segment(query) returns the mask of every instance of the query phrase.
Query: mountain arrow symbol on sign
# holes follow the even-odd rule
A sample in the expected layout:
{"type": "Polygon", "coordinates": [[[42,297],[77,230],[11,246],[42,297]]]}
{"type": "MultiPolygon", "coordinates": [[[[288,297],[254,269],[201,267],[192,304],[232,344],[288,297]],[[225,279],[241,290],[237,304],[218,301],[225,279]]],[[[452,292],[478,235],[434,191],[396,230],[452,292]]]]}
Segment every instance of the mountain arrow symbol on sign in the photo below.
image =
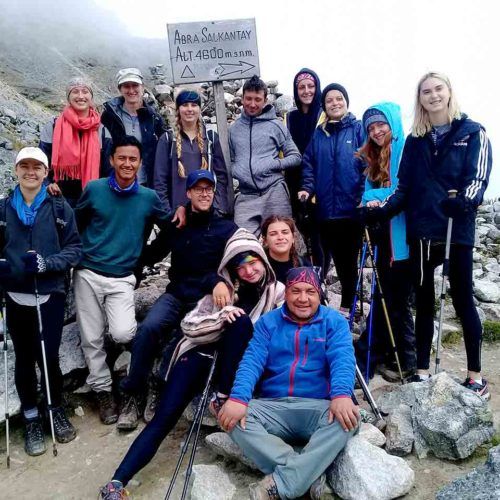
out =
{"type": "Polygon", "coordinates": [[[256,67],[255,65],[240,60],[239,63],[219,63],[219,66],[215,69],[215,73],[220,77],[231,75],[237,73],[243,74],[256,67]]]}

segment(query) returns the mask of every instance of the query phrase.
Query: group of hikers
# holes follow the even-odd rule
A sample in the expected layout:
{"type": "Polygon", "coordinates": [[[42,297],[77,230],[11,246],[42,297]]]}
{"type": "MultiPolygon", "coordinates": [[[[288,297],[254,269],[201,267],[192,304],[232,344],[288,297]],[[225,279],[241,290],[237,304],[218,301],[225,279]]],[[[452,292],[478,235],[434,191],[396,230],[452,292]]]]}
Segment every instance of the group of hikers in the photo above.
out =
{"type": "Polygon", "coordinates": [[[102,500],[123,499],[130,479],[150,461],[191,400],[202,391],[215,355],[214,391],[209,407],[221,426],[266,476],[249,487],[252,500],[298,498],[308,490],[312,499],[321,497],[325,470],[357,429],[360,416],[354,393],[356,364],[370,379],[378,368],[388,379],[396,377],[395,360],[377,290],[372,298],[372,332],[364,331],[354,346],[347,318],[352,316],[365,226],[377,251],[376,261],[404,378],[417,383],[429,378],[435,302],[434,269],[443,262],[448,219],[453,218],[449,271],[452,301],[463,328],[468,371],[464,386],[488,399],[488,385],[481,373],[481,325],[472,295],[472,259],[476,210],[482,199],[491,169],[491,147],[483,127],[460,112],[449,78],[439,73],[428,73],[418,81],[411,134],[405,139],[399,105],[385,101],[369,107],[359,121],[349,110],[349,94],[336,82],[321,89],[317,73],[304,67],[292,81],[296,107],[281,120],[267,100],[267,85],[255,75],[243,84],[241,116],[229,128],[230,165],[226,165],[217,134],[205,127],[201,114],[201,95],[189,89],[177,93],[175,123],[169,130],[157,110],[145,102],[143,76],[137,68],[125,68],[116,74],[119,96],[105,103],[102,115],[96,111],[91,83],[80,77],[69,82],[65,110],[42,129],[39,147],[23,147],[15,161],[16,188],[0,202],[0,283],[4,295],[7,330],[16,354],[15,381],[25,425],[25,451],[32,456],[46,452],[44,422],[51,421],[53,438],[63,444],[76,438],[76,431],[64,410],[59,358],[68,276],[72,272],[77,321],[89,374],[86,382],[95,394],[101,421],[124,430],[135,430],[142,415],[147,423],[106,485],[99,490],[102,500]],[[133,296],[144,266],[151,266],[170,255],[169,284],[138,326],[133,296]],[[324,279],[332,260],[343,291],[339,310],[325,305],[324,279]],[[106,346],[111,342],[132,351],[127,376],[116,382],[112,376],[113,358],[106,346]],[[307,243],[308,255],[299,255],[296,243],[300,232],[307,243]],[[236,186],[234,208],[230,205],[228,168],[236,186]],[[37,393],[37,365],[41,372],[42,399],[37,393]],[[414,324],[411,310],[413,298],[417,316],[414,324]],[[160,230],[150,238],[154,225],[160,230]]]}

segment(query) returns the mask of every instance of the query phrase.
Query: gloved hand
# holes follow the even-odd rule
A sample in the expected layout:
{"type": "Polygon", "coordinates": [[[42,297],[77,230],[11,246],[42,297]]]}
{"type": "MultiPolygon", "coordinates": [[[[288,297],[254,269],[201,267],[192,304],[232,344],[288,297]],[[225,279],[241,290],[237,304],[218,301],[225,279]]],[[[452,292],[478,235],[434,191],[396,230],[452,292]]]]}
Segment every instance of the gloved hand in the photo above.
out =
{"type": "Polygon", "coordinates": [[[358,216],[361,224],[365,226],[375,226],[380,223],[386,221],[387,217],[385,210],[381,207],[358,207],[358,216]]]}
{"type": "Polygon", "coordinates": [[[465,198],[462,196],[458,196],[454,198],[446,198],[440,201],[440,206],[443,212],[447,217],[452,218],[457,217],[464,214],[467,210],[467,204],[465,198]]]}
{"type": "Polygon", "coordinates": [[[36,274],[42,273],[46,271],[46,263],[44,258],[39,254],[35,252],[29,252],[21,257],[25,265],[25,270],[27,273],[36,274]]]}
{"type": "Polygon", "coordinates": [[[0,278],[5,277],[9,275],[11,271],[11,266],[9,262],[5,259],[0,259],[0,278]]]}

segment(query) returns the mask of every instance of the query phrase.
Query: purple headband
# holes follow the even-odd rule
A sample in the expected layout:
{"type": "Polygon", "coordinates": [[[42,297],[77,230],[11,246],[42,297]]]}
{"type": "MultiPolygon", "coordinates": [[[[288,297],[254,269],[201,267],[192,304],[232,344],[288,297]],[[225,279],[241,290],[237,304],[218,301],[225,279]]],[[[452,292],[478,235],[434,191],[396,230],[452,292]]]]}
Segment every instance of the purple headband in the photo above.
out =
{"type": "Polygon", "coordinates": [[[315,270],[311,267],[296,267],[298,268],[293,268],[288,271],[286,279],[286,286],[287,288],[297,283],[303,282],[313,286],[317,291],[317,292],[321,294],[321,286],[320,279],[318,275],[315,270]]]}

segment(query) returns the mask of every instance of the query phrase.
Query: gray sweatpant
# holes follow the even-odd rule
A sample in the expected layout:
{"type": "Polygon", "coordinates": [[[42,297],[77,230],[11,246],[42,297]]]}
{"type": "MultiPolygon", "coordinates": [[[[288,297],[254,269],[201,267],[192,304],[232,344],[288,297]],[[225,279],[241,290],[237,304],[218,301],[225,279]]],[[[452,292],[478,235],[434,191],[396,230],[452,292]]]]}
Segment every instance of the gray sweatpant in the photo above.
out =
{"type": "Polygon", "coordinates": [[[248,194],[238,193],[235,199],[234,214],[234,222],[240,227],[244,228],[253,233],[258,237],[260,235],[262,222],[268,217],[272,215],[276,215],[292,217],[292,212],[289,195],[285,183],[280,182],[261,194],[248,194]]]}
{"type": "Polygon", "coordinates": [[[357,429],[346,433],[337,421],[329,424],[328,419],[330,401],[306,398],[287,397],[289,398],[255,399],[250,401],[247,413],[245,430],[238,424],[231,433],[231,437],[240,447],[245,455],[253,461],[264,474],[273,474],[281,498],[286,499],[301,497],[316,479],[325,471],[345,445],[350,437],[356,433],[357,429]],[[307,442],[299,453],[289,443],[307,442]]]}

